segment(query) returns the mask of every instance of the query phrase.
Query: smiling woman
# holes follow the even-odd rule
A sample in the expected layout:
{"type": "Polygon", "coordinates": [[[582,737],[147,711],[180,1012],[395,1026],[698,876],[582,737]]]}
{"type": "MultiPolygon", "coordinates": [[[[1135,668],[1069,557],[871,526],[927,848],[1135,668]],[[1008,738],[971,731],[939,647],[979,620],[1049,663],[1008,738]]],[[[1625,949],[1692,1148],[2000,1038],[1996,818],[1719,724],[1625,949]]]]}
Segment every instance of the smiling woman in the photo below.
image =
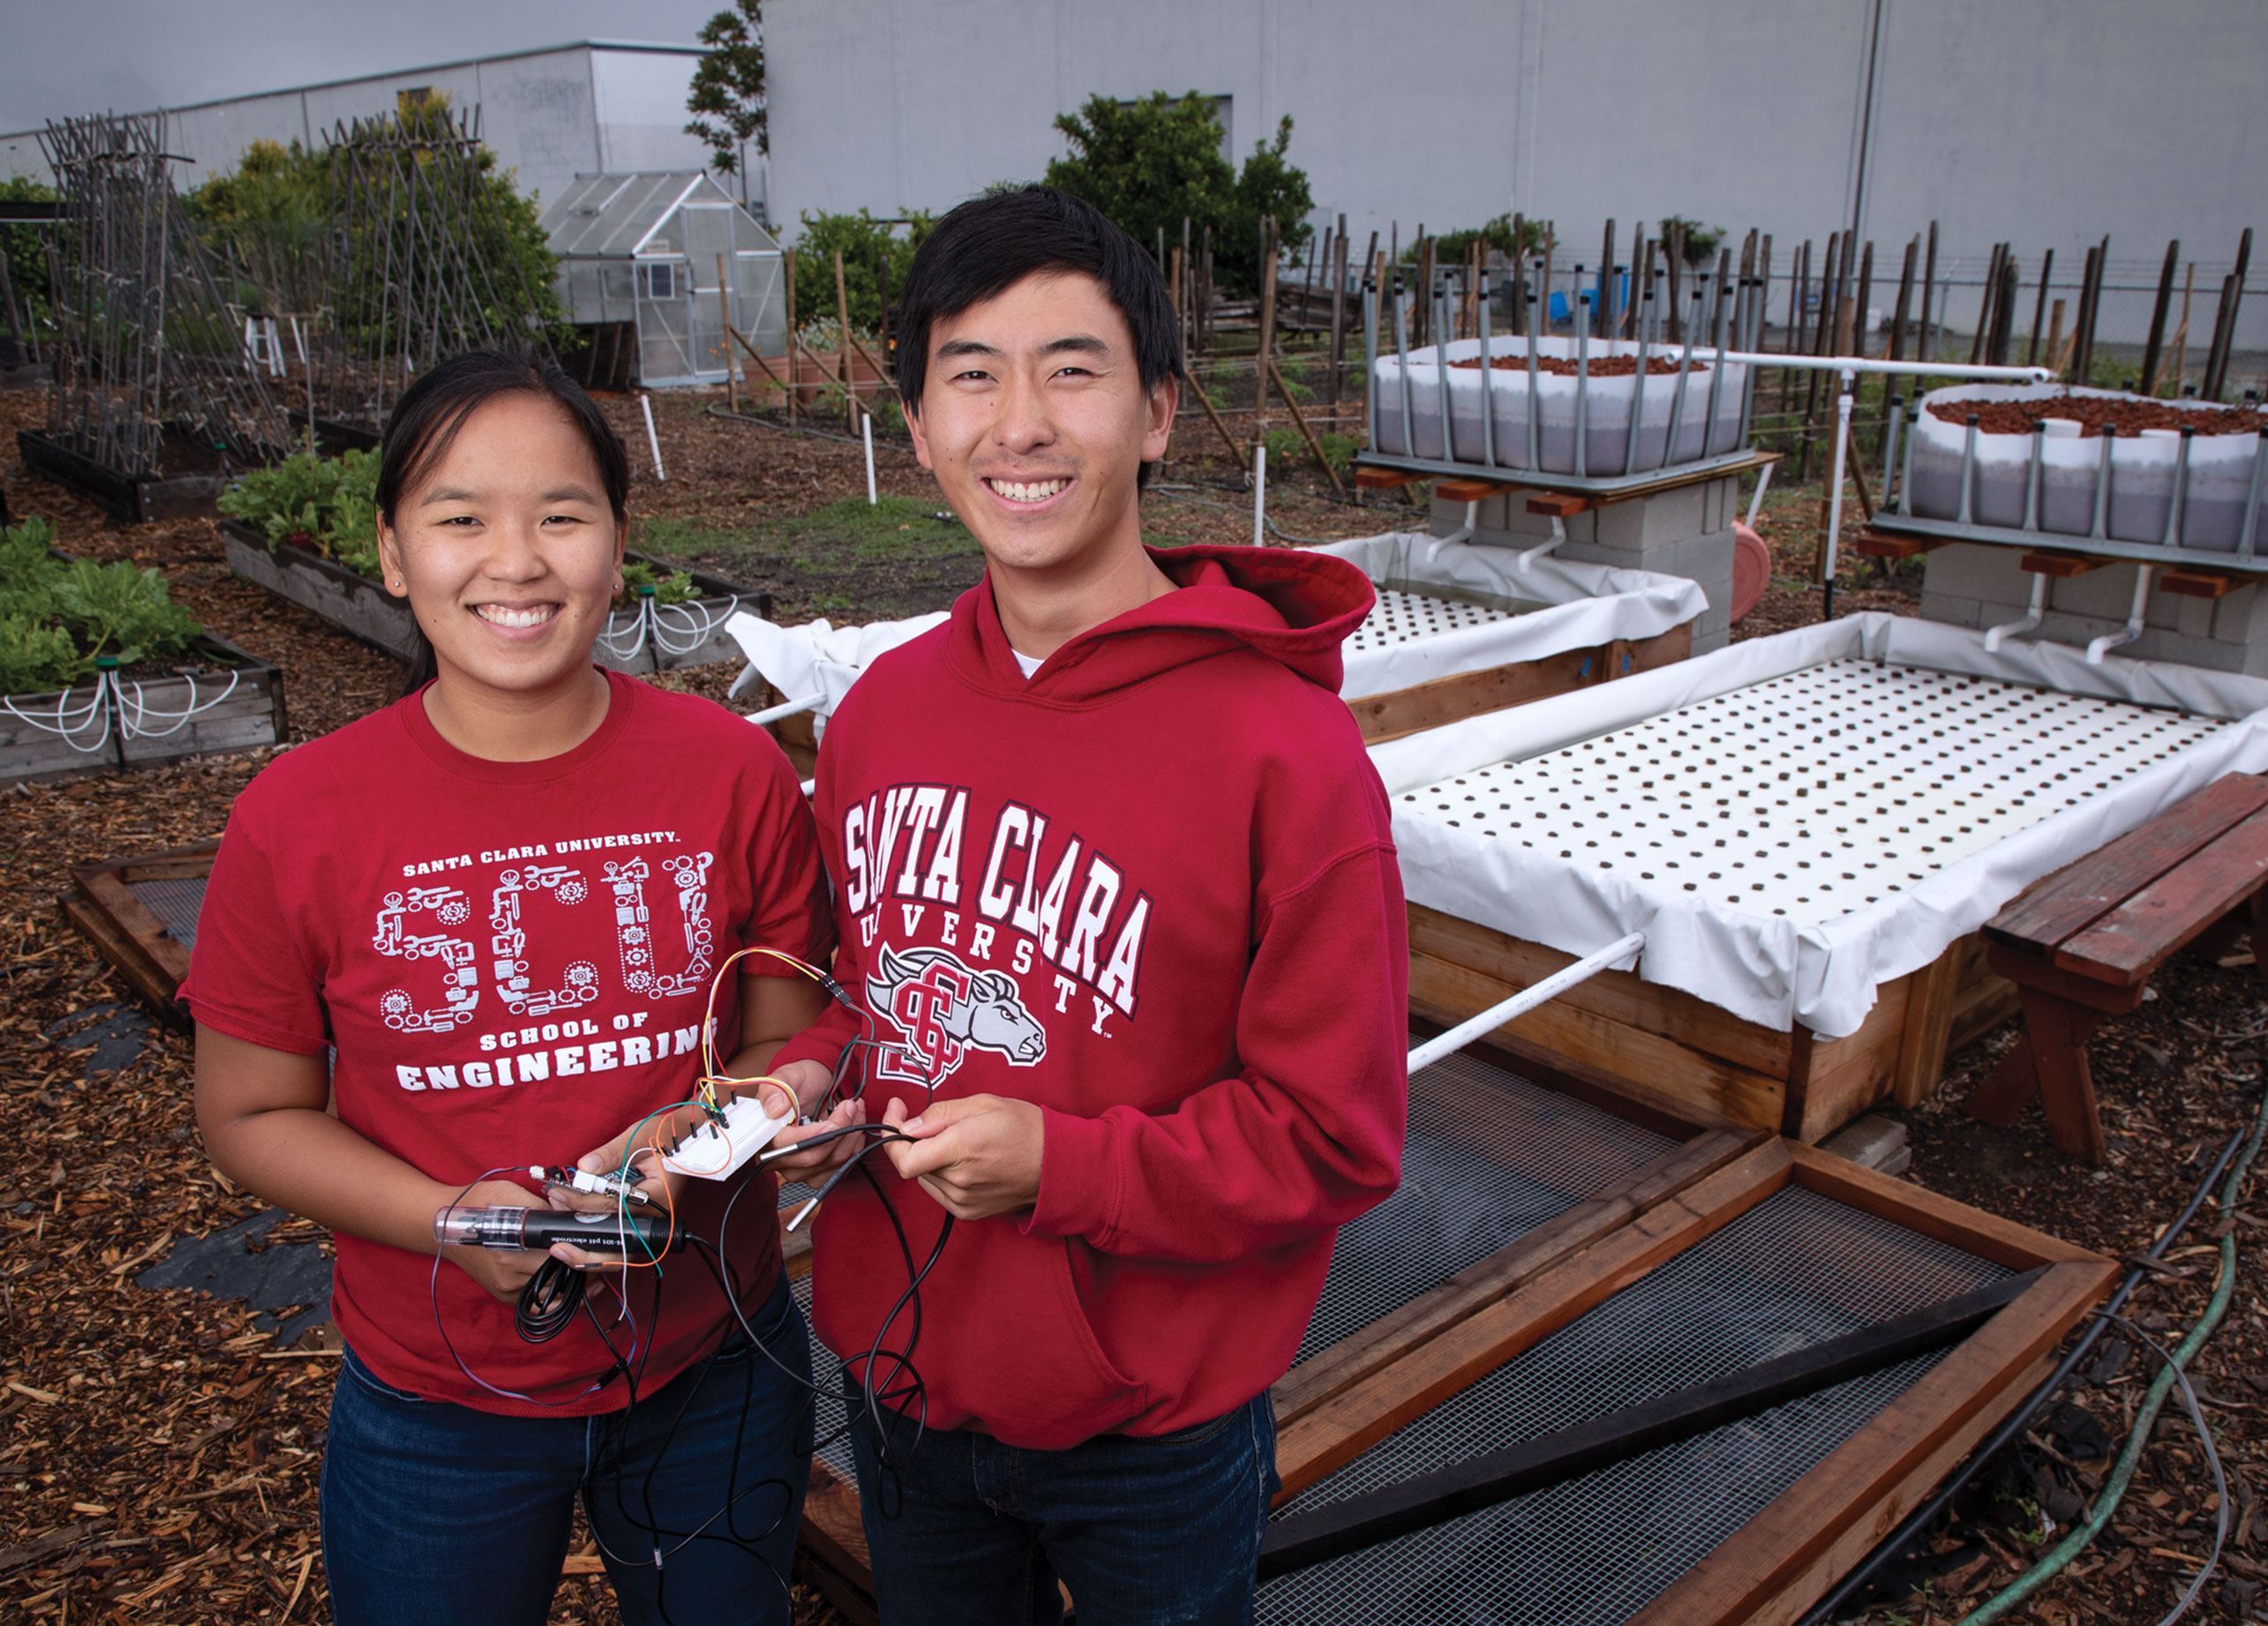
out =
{"type": "Polygon", "coordinates": [[[394,706],[280,757],[235,802],[208,885],[184,1000],[196,1016],[198,1120],[214,1165],[259,1197],[330,1226],[338,1240],[332,1312],[347,1346],[324,1450],[321,1525],[334,1615],[343,1626],[537,1626],[546,1616],[578,1495],[586,1499],[626,1622],[787,1622],[786,1579],[807,1469],[795,1447],[808,1386],[807,1337],[783,1278],[770,1173],[726,1191],[637,1158],[632,1135],[704,1091],[760,1082],[778,1045],[813,1021],[822,995],[800,974],[731,974],[741,953],[767,966],[828,962],[833,944],[826,882],[796,773],[770,738],[711,702],[595,670],[590,656],[623,561],[627,460],[590,399],[548,362],[486,350],[441,362],[405,391],[390,423],[377,491],[385,583],[415,611],[432,672],[394,706]],[[578,1208],[600,1224],[619,1203],[667,1215],[669,1270],[579,1248],[467,1247],[436,1218],[456,1207],[578,1208]],[[612,1173],[626,1195],[601,1201],[577,1179],[612,1173]]]}
{"type": "Polygon", "coordinates": [[[627,522],[627,463],[619,440],[590,400],[549,362],[482,350],[433,369],[398,405],[384,450],[377,491],[379,552],[386,590],[409,602],[427,646],[409,678],[434,726],[453,746],[493,761],[533,761],[570,749],[597,728],[607,708],[607,685],[590,660],[620,579],[627,522]]]}

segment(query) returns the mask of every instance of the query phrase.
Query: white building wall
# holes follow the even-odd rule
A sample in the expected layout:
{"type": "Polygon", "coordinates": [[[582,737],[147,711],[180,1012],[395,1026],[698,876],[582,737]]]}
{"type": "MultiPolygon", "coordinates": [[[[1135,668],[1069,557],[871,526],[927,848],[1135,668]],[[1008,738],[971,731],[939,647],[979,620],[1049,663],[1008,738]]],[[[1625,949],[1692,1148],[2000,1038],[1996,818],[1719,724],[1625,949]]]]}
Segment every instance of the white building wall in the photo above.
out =
{"type": "MultiPolygon", "coordinates": [[[[169,146],[191,160],[176,172],[184,190],[233,167],[253,140],[319,142],[340,123],[394,112],[402,91],[428,89],[460,110],[480,107],[482,134],[522,190],[545,199],[559,194],[577,173],[633,169],[702,169],[709,155],[705,144],[683,132],[685,105],[701,48],[590,42],[481,60],[435,65],[173,109],[169,112],[169,146]]],[[[0,135],[0,174],[49,174],[35,131],[0,135]]]]}
{"type": "MultiPolygon", "coordinates": [[[[1232,145],[1237,161],[1288,112],[1296,123],[1289,155],[1309,173],[1321,216],[1344,212],[1356,234],[1471,226],[1510,208],[1556,221],[1567,256],[1593,262],[1608,217],[1626,253],[1633,223],[1673,214],[1776,236],[1776,269],[1806,236],[1820,248],[1862,207],[1861,231],[1877,240],[1876,304],[1891,303],[1904,239],[1939,220],[1942,271],[1975,277],[1995,240],[2015,242],[2029,278],[2046,247],[2074,281],[2087,244],[2111,233],[2113,279],[2152,280],[2169,236],[2202,263],[2193,327],[2204,326],[2243,226],[2268,227],[2268,122],[2256,116],[2268,78],[2268,36],[2257,0],[1405,0],[1388,7],[1335,0],[774,0],[766,7],[773,217],[789,228],[801,211],[949,206],[1000,179],[1036,179],[1065,146],[1051,121],[1096,94],[1127,99],[1160,90],[1232,95],[1232,145]],[[1863,199],[1859,196],[1861,112],[1878,5],[1881,19],[1863,199]]],[[[2240,345],[2268,338],[2268,298],[2249,300],[2240,345]]],[[[2104,338],[2136,324],[2122,297],[2106,299],[2104,338]]]]}

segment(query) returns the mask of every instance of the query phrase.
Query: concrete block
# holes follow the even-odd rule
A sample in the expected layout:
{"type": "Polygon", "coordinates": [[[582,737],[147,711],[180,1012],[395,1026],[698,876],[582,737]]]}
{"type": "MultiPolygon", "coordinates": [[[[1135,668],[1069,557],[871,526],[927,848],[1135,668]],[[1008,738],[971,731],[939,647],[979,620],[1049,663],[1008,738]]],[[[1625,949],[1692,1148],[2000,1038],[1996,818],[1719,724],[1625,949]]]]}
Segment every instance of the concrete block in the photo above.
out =
{"type": "Polygon", "coordinates": [[[2268,637],[2268,596],[2258,586],[2249,585],[2238,588],[2218,600],[2198,602],[2211,603],[2213,611],[2212,637],[2235,642],[2248,642],[2268,637]]]}
{"type": "Polygon", "coordinates": [[[1859,1118],[1821,1143],[1820,1150],[1887,1175],[1896,1177],[1910,1167],[1913,1157],[1905,1124],[1871,1113],[1859,1118]]]}
{"type": "Polygon", "coordinates": [[[1981,608],[1979,601],[1925,591],[1921,597],[1919,613],[1921,618],[1944,624],[1974,628],[1980,625],[1981,608]]]}
{"type": "Polygon", "coordinates": [[[1697,621],[1693,637],[1692,654],[1697,656],[1711,653],[1730,644],[1731,638],[1729,625],[1722,625],[1709,629],[1697,621]]]}
{"type": "Polygon", "coordinates": [[[2024,603],[2028,597],[2031,579],[2017,567],[2018,554],[2016,550],[1955,543],[1926,554],[1924,590],[1971,599],[2024,603]]]}
{"type": "Polygon", "coordinates": [[[1678,541],[1704,532],[1705,486],[1696,483],[1649,496],[1612,503],[1594,511],[1597,521],[1596,538],[1603,545],[1641,548],[1678,541]]]}

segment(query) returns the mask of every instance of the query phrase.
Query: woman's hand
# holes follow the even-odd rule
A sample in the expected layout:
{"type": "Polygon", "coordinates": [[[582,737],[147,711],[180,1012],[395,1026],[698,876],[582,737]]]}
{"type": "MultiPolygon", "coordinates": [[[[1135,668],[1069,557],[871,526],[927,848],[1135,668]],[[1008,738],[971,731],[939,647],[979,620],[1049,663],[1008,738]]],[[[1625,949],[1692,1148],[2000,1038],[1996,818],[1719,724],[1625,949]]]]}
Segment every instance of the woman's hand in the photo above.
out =
{"type": "MultiPolygon", "coordinates": [[[[443,1258],[461,1269],[493,1297],[505,1303],[514,1302],[526,1284],[541,1266],[546,1255],[540,1250],[502,1250],[469,1245],[446,1245],[439,1250],[443,1258]]],[[[528,1208],[541,1206],[525,1188],[507,1180],[486,1180],[471,1187],[454,1205],[466,1207],[501,1206],[528,1208]]]]}

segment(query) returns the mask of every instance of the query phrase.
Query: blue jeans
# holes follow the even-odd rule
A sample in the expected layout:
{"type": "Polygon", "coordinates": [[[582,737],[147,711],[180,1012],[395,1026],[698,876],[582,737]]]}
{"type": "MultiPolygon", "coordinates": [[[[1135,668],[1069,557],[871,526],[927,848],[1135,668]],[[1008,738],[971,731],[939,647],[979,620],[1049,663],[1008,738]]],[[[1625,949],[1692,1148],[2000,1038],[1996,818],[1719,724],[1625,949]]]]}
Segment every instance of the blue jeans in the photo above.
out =
{"type": "MultiPolygon", "coordinates": [[[[559,1578],[578,1492],[597,1535],[626,1623],[776,1622],[791,1619],[786,1585],[808,1472],[810,1396],[734,1330],[718,1356],[695,1365],[624,1412],[590,1417],[509,1417],[417,1397],[382,1383],[349,1351],[333,1400],[319,1491],[324,1561],[337,1626],[542,1626],[559,1578]]],[[[748,1323],[779,1365],[810,1379],[807,1332],[783,1278],[748,1323]]]]}
{"type": "MultiPolygon", "coordinates": [[[[1252,1620],[1255,1568],[1270,1501],[1277,1487],[1273,1412],[1265,1391],[1236,1410],[1183,1431],[1160,1436],[1102,1435],[1065,1450],[1018,1450],[976,1431],[928,1431],[894,1472],[880,1469],[870,1425],[863,1420],[851,1432],[864,1524],[883,1626],[1054,1626],[1063,1615],[1058,1580],[1069,1587],[1080,1626],[1239,1626],[1252,1620]]],[[[910,1423],[895,1437],[911,1439],[910,1423]]]]}

